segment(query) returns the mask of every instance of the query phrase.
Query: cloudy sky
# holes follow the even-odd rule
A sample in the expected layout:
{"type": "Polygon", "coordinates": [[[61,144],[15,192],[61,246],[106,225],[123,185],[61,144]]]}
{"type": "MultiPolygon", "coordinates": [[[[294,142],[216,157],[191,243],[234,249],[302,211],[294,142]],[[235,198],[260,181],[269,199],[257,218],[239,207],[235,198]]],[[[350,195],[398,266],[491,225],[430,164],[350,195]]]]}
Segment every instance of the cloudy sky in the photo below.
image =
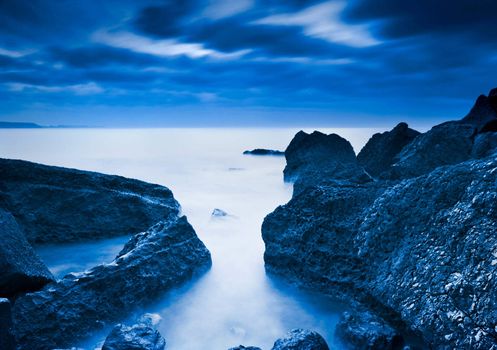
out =
{"type": "Polygon", "coordinates": [[[154,0],[0,0],[0,121],[32,121],[44,124],[70,124],[104,126],[252,126],[263,125],[286,126],[388,126],[401,120],[421,125],[463,116],[477,96],[497,86],[497,0],[427,0],[409,1],[387,0],[318,1],[306,0],[154,0]]]}

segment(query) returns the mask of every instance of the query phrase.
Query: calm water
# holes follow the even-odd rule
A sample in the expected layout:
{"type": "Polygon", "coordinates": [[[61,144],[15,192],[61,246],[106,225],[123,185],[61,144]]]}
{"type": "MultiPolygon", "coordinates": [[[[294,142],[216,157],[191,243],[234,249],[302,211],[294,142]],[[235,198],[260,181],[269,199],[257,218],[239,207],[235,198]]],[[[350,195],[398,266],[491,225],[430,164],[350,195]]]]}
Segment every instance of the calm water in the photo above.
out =
{"type": "MultiPolygon", "coordinates": [[[[293,129],[49,129],[44,130],[0,130],[0,156],[126,176],[164,185],[171,189],[200,238],[211,251],[213,262],[212,269],[200,278],[170,293],[145,311],[161,314],[162,318],[159,329],[171,350],[224,349],[240,344],[255,345],[269,350],[275,340],[293,328],[307,328],[319,331],[333,348],[340,348],[332,335],[341,307],[321,297],[298,291],[265,275],[263,259],[264,245],[259,231],[263,218],[277,206],[290,200],[292,187],[282,182],[283,157],[242,156],[242,151],[258,147],[284,150],[297,130],[293,129]],[[210,218],[213,208],[219,208],[229,213],[229,218],[210,218]]],[[[82,271],[102,262],[110,262],[125,242],[126,237],[87,243],[39,247],[38,252],[56,276],[60,277],[71,271],[82,271]]],[[[357,151],[377,129],[321,129],[325,132],[335,132],[348,139],[357,151]]]]}

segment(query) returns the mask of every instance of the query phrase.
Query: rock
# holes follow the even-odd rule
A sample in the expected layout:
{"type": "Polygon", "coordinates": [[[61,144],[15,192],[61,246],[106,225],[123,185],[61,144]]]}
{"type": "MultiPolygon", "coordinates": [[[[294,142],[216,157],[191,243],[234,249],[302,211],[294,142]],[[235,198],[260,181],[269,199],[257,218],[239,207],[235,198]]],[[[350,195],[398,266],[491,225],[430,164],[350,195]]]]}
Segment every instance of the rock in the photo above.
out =
{"type": "Polygon", "coordinates": [[[307,330],[299,329],[294,329],[288,333],[285,337],[277,340],[274,344],[272,350],[330,350],[326,342],[321,335],[316,332],[307,330]]]}
{"type": "Polygon", "coordinates": [[[480,95],[476,101],[474,105],[468,114],[462,120],[463,124],[464,123],[470,124],[474,126],[479,130],[486,124],[497,119],[497,89],[492,89],[489,94],[488,97],[484,95],[480,95]]]}
{"type": "Polygon", "coordinates": [[[11,308],[10,301],[5,298],[0,298],[0,349],[5,350],[15,350],[15,345],[14,338],[12,332],[12,325],[11,308]]]}
{"type": "Polygon", "coordinates": [[[399,123],[395,128],[387,132],[374,134],[362,149],[357,156],[358,161],[370,175],[377,177],[384,172],[387,171],[394,162],[395,157],[404,147],[415,139],[420,134],[417,130],[410,129],[406,123],[399,123]]]}
{"type": "Polygon", "coordinates": [[[19,160],[0,159],[0,205],[14,216],[18,224],[30,243],[50,243],[67,242],[117,236],[130,235],[144,230],[171,214],[179,212],[179,206],[170,190],[164,187],[122,177],[38,164],[19,160]]]}
{"type": "Polygon", "coordinates": [[[49,284],[41,291],[28,294],[17,299],[13,309],[14,330],[19,349],[46,349],[70,347],[94,333],[120,321],[133,310],[154,300],[163,293],[191,279],[193,275],[205,270],[211,263],[210,253],[199,239],[185,217],[180,217],[172,214],[169,218],[155,225],[145,232],[134,235],[128,242],[112,263],[98,266],[84,273],[68,275],[58,282],[49,284]]]}
{"type": "Polygon", "coordinates": [[[349,142],[341,137],[335,134],[326,135],[318,131],[308,134],[300,130],[294,137],[285,151],[285,155],[287,164],[284,170],[284,176],[286,181],[294,181],[303,172],[310,170],[323,169],[329,166],[334,168],[336,163],[345,164],[356,164],[356,157],[353,149],[349,142]]]}
{"type": "Polygon", "coordinates": [[[354,312],[344,312],[341,316],[340,320],[336,328],[336,335],[339,337],[346,348],[354,350],[388,350],[403,349],[403,339],[399,332],[386,323],[383,319],[367,311],[358,311],[354,312]]]}
{"type": "Polygon", "coordinates": [[[0,251],[0,297],[7,297],[11,298],[20,293],[37,290],[55,279],[27,241],[12,215],[4,210],[0,208],[0,228],[1,232],[0,251]]]}
{"type": "Polygon", "coordinates": [[[239,345],[239,346],[228,349],[231,350],[262,350],[258,347],[250,346],[246,347],[242,345],[239,345]]]}
{"type": "Polygon", "coordinates": [[[264,149],[256,148],[258,149],[248,150],[244,151],[243,154],[246,155],[252,155],[271,156],[284,156],[286,152],[277,150],[264,149]]]}
{"type": "Polygon", "coordinates": [[[493,154],[497,151],[497,133],[493,132],[485,132],[477,135],[475,138],[471,154],[472,158],[481,158],[489,156],[493,154]]]}
{"type": "Polygon", "coordinates": [[[462,162],[470,158],[473,144],[473,139],[476,133],[475,127],[469,124],[465,124],[458,122],[448,122],[434,127],[429,131],[417,137],[402,150],[396,158],[395,164],[391,167],[389,177],[394,178],[406,178],[413,177],[425,174],[440,166],[455,164],[462,162]]]}
{"type": "Polygon", "coordinates": [[[297,193],[309,187],[315,186],[323,182],[323,180],[329,181],[341,180],[354,183],[363,183],[371,181],[371,178],[358,163],[353,149],[350,143],[346,140],[335,134],[326,135],[317,131],[310,134],[300,131],[294,137],[285,152],[287,164],[284,170],[284,177],[285,181],[294,181],[294,192],[297,193]]]}
{"type": "Polygon", "coordinates": [[[147,324],[139,323],[131,326],[127,326],[122,324],[116,325],[107,337],[103,345],[102,350],[162,350],[166,347],[166,342],[159,332],[147,324]]]}
{"type": "MultiPolygon", "coordinates": [[[[418,136],[396,156],[396,161],[386,173],[390,176],[363,183],[330,178],[326,164],[319,178],[319,166],[315,165],[315,185],[294,193],[290,201],[276,209],[263,220],[262,234],[266,247],[264,257],[267,271],[281,276],[302,286],[360,306],[384,319],[391,328],[414,337],[424,348],[445,349],[497,349],[497,300],[497,279],[495,275],[497,259],[497,159],[494,152],[495,132],[478,132],[477,126],[466,121],[455,121],[436,126],[426,133],[418,136]]],[[[489,97],[497,99],[497,90],[492,91],[489,97]]],[[[287,152],[287,158],[298,152],[287,152]]],[[[307,137],[301,134],[298,139],[307,137]]]]}
{"type": "Polygon", "coordinates": [[[228,213],[220,209],[216,208],[215,208],[211,214],[212,217],[224,217],[228,216],[228,213]]]}
{"type": "Polygon", "coordinates": [[[363,185],[348,186],[338,183],[334,186],[323,186],[293,196],[289,203],[279,207],[265,218],[262,228],[266,248],[265,255],[266,269],[312,289],[350,301],[351,297],[363,304],[388,313],[391,317],[388,321],[394,325],[402,324],[433,348],[449,349],[456,348],[489,349],[497,346],[495,323],[497,316],[497,281],[494,277],[497,260],[497,160],[494,156],[438,168],[428,174],[398,182],[380,181],[363,185]]]}

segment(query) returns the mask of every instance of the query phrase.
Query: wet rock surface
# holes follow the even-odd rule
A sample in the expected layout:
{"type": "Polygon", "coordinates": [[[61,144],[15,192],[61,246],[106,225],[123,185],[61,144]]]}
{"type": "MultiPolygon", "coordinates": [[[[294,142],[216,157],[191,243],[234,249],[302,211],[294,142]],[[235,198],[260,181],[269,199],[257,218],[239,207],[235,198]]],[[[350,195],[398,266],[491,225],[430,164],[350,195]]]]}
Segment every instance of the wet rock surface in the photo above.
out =
{"type": "Polygon", "coordinates": [[[145,323],[139,323],[131,326],[127,326],[123,324],[116,325],[107,337],[102,347],[102,350],[162,350],[166,347],[166,342],[159,332],[150,325],[145,323]]]}
{"type": "Polygon", "coordinates": [[[358,161],[370,175],[377,177],[389,169],[391,165],[395,162],[395,158],[403,148],[414,140],[421,133],[408,127],[407,123],[400,123],[390,131],[374,134],[362,149],[357,156],[358,161]]]}
{"type": "Polygon", "coordinates": [[[248,150],[244,151],[243,154],[246,155],[250,155],[269,156],[284,156],[285,154],[285,152],[283,151],[267,149],[263,149],[257,148],[258,149],[248,150]]]}
{"type": "Polygon", "coordinates": [[[312,331],[300,329],[296,329],[291,331],[283,338],[277,340],[273,345],[272,350],[330,350],[325,340],[319,333],[312,331]]]}
{"type": "Polygon", "coordinates": [[[135,234],[146,229],[171,214],[179,212],[179,206],[170,190],[165,187],[123,177],[65,168],[49,166],[18,160],[0,159],[0,207],[12,214],[30,243],[50,243],[69,242],[135,234]]]}
{"type": "Polygon", "coordinates": [[[228,349],[231,350],[261,350],[260,348],[252,346],[246,346],[248,347],[241,345],[228,349]]]}
{"type": "Polygon", "coordinates": [[[54,281],[52,274],[37,255],[24,236],[12,215],[4,210],[0,208],[0,229],[1,233],[0,252],[0,297],[7,297],[11,298],[20,293],[38,290],[48,283],[54,281]]]}
{"type": "Polygon", "coordinates": [[[351,312],[344,312],[341,317],[336,329],[336,334],[341,340],[343,344],[347,349],[354,350],[398,350],[403,349],[404,342],[401,334],[388,324],[381,318],[367,311],[355,311],[351,312]]]}
{"type": "MultiPolygon", "coordinates": [[[[486,349],[497,348],[497,275],[497,200],[497,160],[494,155],[494,132],[479,133],[476,124],[464,120],[442,124],[418,136],[400,151],[386,178],[364,183],[330,178],[326,172],[304,190],[297,190],[287,204],[279,207],[265,218],[262,228],[263,238],[266,245],[265,257],[266,269],[301,285],[349,301],[353,299],[377,316],[381,316],[398,331],[405,330],[417,336],[429,347],[440,349],[486,349]]],[[[363,339],[368,338],[368,329],[364,330],[363,339]]],[[[359,333],[354,331],[354,338],[361,339],[359,333]]],[[[302,188],[298,181],[294,185],[302,188]]]]}
{"type": "Polygon", "coordinates": [[[154,300],[164,292],[188,280],[193,276],[209,267],[211,263],[209,252],[197,236],[185,217],[172,216],[155,225],[145,232],[134,235],[124,247],[112,263],[98,266],[87,272],[68,275],[59,282],[49,284],[41,291],[27,294],[17,299],[13,308],[13,317],[15,334],[19,349],[47,349],[68,347],[73,346],[96,331],[103,330],[121,319],[136,308],[154,300]]]}

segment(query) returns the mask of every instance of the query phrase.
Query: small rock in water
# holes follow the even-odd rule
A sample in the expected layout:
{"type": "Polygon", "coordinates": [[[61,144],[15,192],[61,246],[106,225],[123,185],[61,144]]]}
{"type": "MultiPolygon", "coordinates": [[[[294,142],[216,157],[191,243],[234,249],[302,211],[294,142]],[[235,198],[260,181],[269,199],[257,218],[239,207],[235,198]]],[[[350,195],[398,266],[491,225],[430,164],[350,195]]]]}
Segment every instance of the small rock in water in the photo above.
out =
{"type": "Polygon", "coordinates": [[[267,149],[263,149],[257,148],[258,149],[248,150],[244,151],[243,154],[246,155],[251,155],[270,156],[284,156],[285,154],[285,152],[283,151],[267,149]]]}
{"type": "Polygon", "coordinates": [[[224,217],[228,216],[228,213],[220,209],[216,208],[215,208],[212,213],[211,216],[214,217],[224,217]]]}
{"type": "Polygon", "coordinates": [[[108,335],[102,348],[102,350],[162,350],[165,348],[166,342],[159,332],[149,325],[144,323],[139,323],[132,326],[127,326],[122,324],[116,325],[109,335],[108,335]]]}
{"type": "Polygon", "coordinates": [[[277,340],[274,344],[272,350],[330,350],[325,340],[319,333],[312,331],[300,329],[294,329],[288,333],[285,337],[277,340]]]}
{"type": "Polygon", "coordinates": [[[257,347],[250,346],[246,347],[242,345],[239,345],[239,346],[228,349],[231,350],[261,350],[261,348],[257,347]]]}

